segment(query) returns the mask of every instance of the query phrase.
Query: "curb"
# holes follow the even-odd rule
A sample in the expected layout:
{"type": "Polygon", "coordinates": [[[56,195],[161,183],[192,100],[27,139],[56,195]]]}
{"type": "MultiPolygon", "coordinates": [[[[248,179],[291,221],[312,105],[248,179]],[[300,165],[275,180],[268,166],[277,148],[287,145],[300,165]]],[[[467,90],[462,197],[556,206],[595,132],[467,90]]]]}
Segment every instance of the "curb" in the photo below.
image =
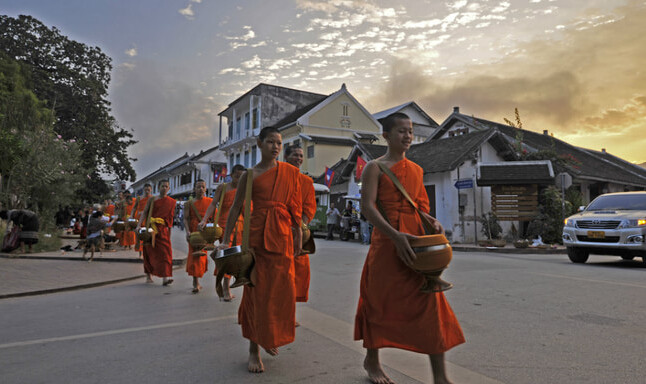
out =
{"type": "Polygon", "coordinates": [[[141,275],[133,276],[124,278],[100,282],[84,284],[74,286],[55,288],[41,290],[0,295],[0,299],[14,298],[19,297],[33,296],[47,294],[69,291],[91,288],[123,282],[133,280],[144,277],[146,276],[143,274],[141,275]]]}
{"type": "Polygon", "coordinates": [[[548,249],[526,248],[506,248],[468,247],[462,247],[458,245],[452,245],[452,250],[460,252],[488,252],[510,254],[567,254],[567,249],[548,249]]]}
{"type": "MultiPolygon", "coordinates": [[[[71,291],[85,289],[103,286],[124,282],[134,280],[145,277],[145,274],[139,275],[116,279],[92,283],[89,283],[72,286],[64,287],[52,288],[48,289],[24,292],[5,294],[0,294],[0,300],[3,299],[23,297],[40,295],[71,291]]],[[[176,270],[180,268],[180,266],[175,266],[172,270],[176,270]]]]}
{"type": "MultiPolygon", "coordinates": [[[[46,260],[53,260],[76,261],[87,261],[80,257],[70,257],[48,256],[37,256],[17,255],[5,254],[0,254],[0,258],[11,259],[23,259],[46,260]]],[[[92,262],[117,262],[138,263],[143,264],[143,259],[123,258],[111,258],[95,257],[92,262]]],[[[183,265],[186,261],[186,259],[173,259],[172,265],[177,266],[183,265]]]]}

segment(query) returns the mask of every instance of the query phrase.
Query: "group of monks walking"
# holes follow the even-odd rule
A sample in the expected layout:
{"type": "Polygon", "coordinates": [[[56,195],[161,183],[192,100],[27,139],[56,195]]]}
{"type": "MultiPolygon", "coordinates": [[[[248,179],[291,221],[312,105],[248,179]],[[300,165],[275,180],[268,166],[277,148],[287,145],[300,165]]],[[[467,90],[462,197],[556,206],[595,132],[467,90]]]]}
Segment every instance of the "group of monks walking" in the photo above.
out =
{"type": "MultiPolygon", "coordinates": [[[[188,243],[190,233],[203,229],[212,220],[224,230],[216,250],[222,250],[242,243],[243,220],[249,220],[250,232],[249,247],[253,250],[254,262],[250,285],[245,285],[238,312],[243,337],[249,340],[248,371],[256,374],[264,371],[260,349],[273,356],[278,355],[278,348],[295,341],[296,315],[296,302],[307,302],[310,278],[309,257],[302,249],[302,229],[314,216],[316,205],[312,179],[298,171],[303,159],[303,150],[297,147],[288,147],[285,152],[285,163],[277,160],[282,148],[282,137],[276,128],[264,127],[257,138],[262,160],[253,167],[245,170],[240,164],[232,169],[231,182],[220,185],[211,198],[205,196],[206,183],[199,179],[195,184],[195,198],[184,205],[184,217],[188,243]],[[251,198],[252,212],[249,217],[242,217],[247,181],[252,179],[251,198]]],[[[382,120],[383,134],[388,144],[386,155],[367,164],[362,175],[362,212],[375,228],[360,282],[360,295],[355,320],[354,340],[362,340],[367,351],[364,366],[371,381],[378,384],[394,383],[383,371],[379,359],[379,349],[384,348],[397,348],[429,355],[434,383],[449,383],[445,369],[444,352],[465,341],[458,322],[442,292],[424,293],[419,288],[426,282],[422,275],[410,268],[416,257],[408,241],[424,234],[420,218],[391,180],[379,168],[379,162],[388,167],[399,180],[421,211],[429,212],[429,202],[423,185],[421,167],[406,159],[405,154],[412,142],[413,132],[411,120],[405,114],[395,113],[382,120]]],[[[144,205],[138,217],[138,231],[146,222],[152,229],[152,241],[143,246],[144,269],[149,283],[152,275],[162,277],[165,285],[172,283],[172,254],[170,239],[175,200],[167,196],[169,185],[165,179],[159,186],[160,196],[151,197],[149,186],[139,203],[144,205]]],[[[198,293],[202,288],[198,280],[206,273],[208,263],[205,251],[192,249],[190,243],[186,270],[193,279],[193,292],[198,293]]],[[[233,300],[229,287],[230,277],[225,277],[223,300],[233,300]]],[[[427,215],[437,231],[444,232],[439,222],[427,215]]]]}

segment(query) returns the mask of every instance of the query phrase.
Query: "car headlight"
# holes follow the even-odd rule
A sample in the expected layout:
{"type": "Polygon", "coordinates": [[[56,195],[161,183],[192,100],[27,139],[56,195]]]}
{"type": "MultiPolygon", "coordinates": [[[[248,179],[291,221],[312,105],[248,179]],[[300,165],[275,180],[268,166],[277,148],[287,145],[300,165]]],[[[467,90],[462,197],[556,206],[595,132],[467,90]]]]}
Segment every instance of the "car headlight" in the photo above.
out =
{"type": "Polygon", "coordinates": [[[627,219],[622,221],[619,227],[620,228],[632,228],[646,226],[646,219],[627,219]]]}
{"type": "Polygon", "coordinates": [[[575,227],[575,223],[573,219],[564,219],[564,226],[567,227],[575,227]]]}

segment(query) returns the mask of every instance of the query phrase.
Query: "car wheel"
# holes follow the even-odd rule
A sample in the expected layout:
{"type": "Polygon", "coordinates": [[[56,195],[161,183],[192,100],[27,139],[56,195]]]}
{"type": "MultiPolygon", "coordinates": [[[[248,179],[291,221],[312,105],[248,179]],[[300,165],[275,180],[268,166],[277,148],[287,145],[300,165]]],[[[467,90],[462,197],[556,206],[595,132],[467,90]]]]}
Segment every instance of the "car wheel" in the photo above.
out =
{"type": "Polygon", "coordinates": [[[567,253],[570,260],[574,263],[585,263],[587,260],[589,256],[589,252],[585,250],[573,247],[568,247],[567,249],[567,253]]]}
{"type": "Polygon", "coordinates": [[[634,256],[627,255],[623,255],[620,257],[624,260],[633,260],[634,258],[634,256]]]}

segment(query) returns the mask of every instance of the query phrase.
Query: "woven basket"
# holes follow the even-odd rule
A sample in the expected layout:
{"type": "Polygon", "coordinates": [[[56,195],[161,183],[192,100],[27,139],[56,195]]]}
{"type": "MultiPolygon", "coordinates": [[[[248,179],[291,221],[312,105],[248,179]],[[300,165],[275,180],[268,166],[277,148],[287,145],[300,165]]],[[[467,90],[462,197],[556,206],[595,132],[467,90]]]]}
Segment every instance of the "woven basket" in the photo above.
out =
{"type": "Polygon", "coordinates": [[[203,237],[202,236],[201,232],[196,231],[189,234],[189,243],[194,250],[199,250],[203,249],[206,245],[207,244],[203,237]]]}
{"type": "Polygon", "coordinates": [[[201,232],[203,238],[207,244],[212,244],[218,239],[222,237],[223,233],[223,228],[216,224],[208,223],[201,232]]]}

